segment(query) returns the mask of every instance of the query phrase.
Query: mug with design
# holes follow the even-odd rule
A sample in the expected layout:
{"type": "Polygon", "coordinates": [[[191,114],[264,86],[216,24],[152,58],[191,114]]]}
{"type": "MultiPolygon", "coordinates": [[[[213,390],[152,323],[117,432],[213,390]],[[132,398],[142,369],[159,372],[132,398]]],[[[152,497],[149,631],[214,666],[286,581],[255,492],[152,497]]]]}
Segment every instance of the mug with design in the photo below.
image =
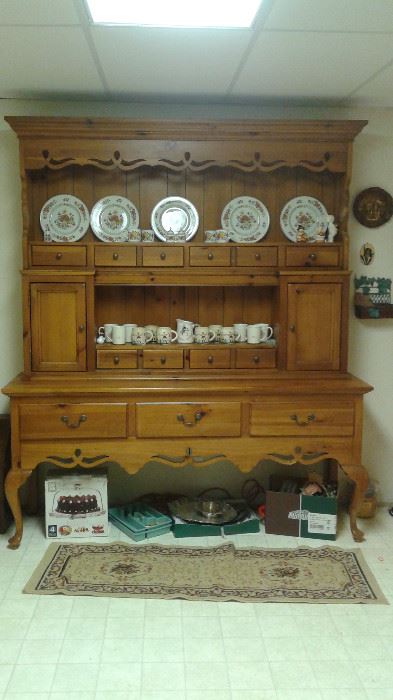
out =
{"type": "Polygon", "coordinates": [[[214,230],[205,230],[205,241],[207,242],[224,243],[230,241],[230,236],[229,231],[222,229],[218,229],[214,230]]]}
{"type": "Polygon", "coordinates": [[[250,324],[247,328],[247,343],[252,344],[257,344],[261,342],[261,330],[258,324],[250,324]]]}
{"type": "Polygon", "coordinates": [[[154,242],[154,231],[150,229],[142,229],[141,232],[141,237],[143,242],[154,242]]]}
{"type": "Polygon", "coordinates": [[[128,324],[124,324],[125,332],[125,342],[127,343],[131,343],[132,341],[132,335],[133,329],[137,327],[137,324],[127,323],[128,324]]]}
{"type": "Polygon", "coordinates": [[[125,329],[124,325],[113,324],[112,329],[112,343],[115,344],[125,344],[125,329]]]}
{"type": "Polygon", "coordinates": [[[144,345],[150,342],[152,342],[153,336],[152,332],[150,330],[146,330],[146,328],[142,326],[137,326],[133,329],[132,336],[132,340],[134,344],[139,345],[144,345]]]}
{"type": "Polygon", "coordinates": [[[194,332],[194,339],[195,343],[200,344],[205,344],[210,343],[214,341],[216,336],[215,334],[209,327],[197,325],[194,332]]]}
{"type": "Polygon", "coordinates": [[[248,324],[246,323],[235,323],[234,325],[233,323],[234,333],[235,331],[236,342],[243,342],[241,343],[247,342],[247,330],[248,324]]]}
{"type": "Polygon", "coordinates": [[[228,327],[223,326],[221,333],[221,342],[225,344],[230,344],[235,342],[235,332],[233,326],[226,326],[228,327]]]}
{"type": "Polygon", "coordinates": [[[142,237],[141,230],[139,229],[136,229],[128,231],[128,241],[131,242],[140,242],[142,237]]]}
{"type": "Polygon", "coordinates": [[[257,323],[259,324],[254,324],[259,327],[260,331],[260,342],[264,342],[270,339],[273,335],[273,329],[269,324],[265,323],[257,323]]]}
{"type": "Polygon", "coordinates": [[[174,342],[177,340],[178,336],[177,332],[173,329],[169,327],[158,327],[157,332],[157,344],[169,344],[174,342]]]}
{"type": "Polygon", "coordinates": [[[214,342],[221,342],[222,325],[220,324],[210,324],[208,327],[210,332],[214,333],[215,337],[214,342]]]}
{"type": "Polygon", "coordinates": [[[145,325],[144,327],[146,331],[150,331],[152,334],[152,341],[150,342],[157,342],[157,336],[158,326],[153,324],[147,324],[149,325],[145,325]]]}
{"type": "Polygon", "coordinates": [[[195,324],[194,322],[180,319],[176,319],[177,323],[178,343],[193,343],[194,337],[194,332],[195,324]]]}

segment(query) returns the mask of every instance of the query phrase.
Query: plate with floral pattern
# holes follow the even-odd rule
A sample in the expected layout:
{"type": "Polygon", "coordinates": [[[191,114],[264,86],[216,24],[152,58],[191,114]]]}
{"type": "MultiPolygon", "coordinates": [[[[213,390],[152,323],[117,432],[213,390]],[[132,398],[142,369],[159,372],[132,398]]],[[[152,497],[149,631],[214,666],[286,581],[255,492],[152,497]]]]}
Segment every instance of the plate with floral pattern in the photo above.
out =
{"type": "Polygon", "coordinates": [[[90,217],[90,225],[95,235],[103,242],[127,242],[129,239],[129,232],[138,229],[139,223],[139,214],[134,204],[126,198],[118,195],[111,195],[101,199],[94,204],[90,217]]]}
{"type": "Polygon", "coordinates": [[[264,204],[259,200],[255,198],[247,196],[241,196],[233,199],[224,207],[221,218],[221,224],[223,229],[229,231],[230,239],[235,242],[242,243],[252,243],[260,240],[266,235],[269,228],[270,220],[269,212],[264,204]]]}
{"type": "Polygon", "coordinates": [[[171,196],[163,199],[157,203],[152,212],[151,219],[152,228],[159,239],[169,242],[184,241],[188,241],[196,234],[199,223],[199,217],[195,206],[188,200],[184,198],[176,196],[171,196]]]}
{"type": "Polygon", "coordinates": [[[298,196],[288,201],[285,205],[281,212],[280,219],[280,223],[282,231],[287,238],[294,242],[308,242],[317,240],[318,236],[317,233],[322,223],[327,221],[327,211],[324,205],[316,198],[307,196],[298,196]]]}
{"type": "Polygon", "coordinates": [[[62,194],[51,197],[43,206],[40,213],[40,224],[46,241],[65,242],[73,242],[81,239],[85,234],[89,226],[89,213],[85,204],[79,198],[66,194],[62,194]]]}

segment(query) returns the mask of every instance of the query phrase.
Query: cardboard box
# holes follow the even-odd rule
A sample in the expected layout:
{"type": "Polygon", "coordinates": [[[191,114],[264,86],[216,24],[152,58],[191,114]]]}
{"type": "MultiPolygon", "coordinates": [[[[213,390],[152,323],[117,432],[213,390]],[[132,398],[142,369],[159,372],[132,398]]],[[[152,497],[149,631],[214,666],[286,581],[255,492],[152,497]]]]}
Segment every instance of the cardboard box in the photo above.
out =
{"type": "Polygon", "coordinates": [[[107,483],[107,475],[103,472],[98,472],[86,474],[57,472],[50,472],[45,481],[45,523],[46,537],[50,539],[83,538],[107,536],[109,531],[108,516],[107,483]]]}
{"type": "MultiPolygon", "coordinates": [[[[247,516],[241,521],[223,525],[203,524],[186,522],[177,517],[172,517],[173,521],[172,530],[175,538],[190,537],[218,536],[227,535],[253,533],[259,532],[260,528],[260,519],[253,510],[249,509],[247,516]]],[[[239,503],[237,500],[235,503],[239,503]]]]}
{"type": "Polygon", "coordinates": [[[266,495],[265,524],[265,533],[270,534],[276,534],[317,539],[336,540],[337,518],[337,498],[330,496],[305,496],[300,493],[290,493],[273,490],[267,490],[266,495]]]}

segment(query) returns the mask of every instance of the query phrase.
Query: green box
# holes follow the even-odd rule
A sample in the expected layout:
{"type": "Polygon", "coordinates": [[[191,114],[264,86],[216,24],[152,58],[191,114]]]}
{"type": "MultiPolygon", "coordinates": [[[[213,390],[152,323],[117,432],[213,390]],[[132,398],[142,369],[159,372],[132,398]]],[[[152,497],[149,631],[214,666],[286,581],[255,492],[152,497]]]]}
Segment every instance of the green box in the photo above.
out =
{"type": "Polygon", "coordinates": [[[268,490],[266,494],[265,529],[266,534],[278,534],[315,539],[330,540],[336,540],[337,506],[337,498],[329,496],[306,496],[298,494],[268,490]]]}
{"type": "Polygon", "coordinates": [[[216,536],[253,533],[259,532],[260,528],[260,520],[254,511],[250,510],[248,516],[240,522],[231,523],[222,526],[210,524],[188,523],[174,516],[173,521],[172,530],[175,538],[188,537],[193,537],[216,536]]]}

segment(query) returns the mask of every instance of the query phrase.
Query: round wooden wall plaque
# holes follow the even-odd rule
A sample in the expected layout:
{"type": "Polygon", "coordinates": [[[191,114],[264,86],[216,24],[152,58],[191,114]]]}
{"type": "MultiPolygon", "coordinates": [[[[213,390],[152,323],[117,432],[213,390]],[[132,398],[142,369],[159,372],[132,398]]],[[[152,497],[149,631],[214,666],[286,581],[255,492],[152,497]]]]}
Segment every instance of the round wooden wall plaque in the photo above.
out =
{"type": "Polygon", "coordinates": [[[371,187],[360,192],[356,197],[353,204],[353,212],[356,219],[363,225],[369,228],[375,228],[380,226],[389,221],[393,213],[393,200],[391,195],[383,189],[378,187],[371,187]]]}

